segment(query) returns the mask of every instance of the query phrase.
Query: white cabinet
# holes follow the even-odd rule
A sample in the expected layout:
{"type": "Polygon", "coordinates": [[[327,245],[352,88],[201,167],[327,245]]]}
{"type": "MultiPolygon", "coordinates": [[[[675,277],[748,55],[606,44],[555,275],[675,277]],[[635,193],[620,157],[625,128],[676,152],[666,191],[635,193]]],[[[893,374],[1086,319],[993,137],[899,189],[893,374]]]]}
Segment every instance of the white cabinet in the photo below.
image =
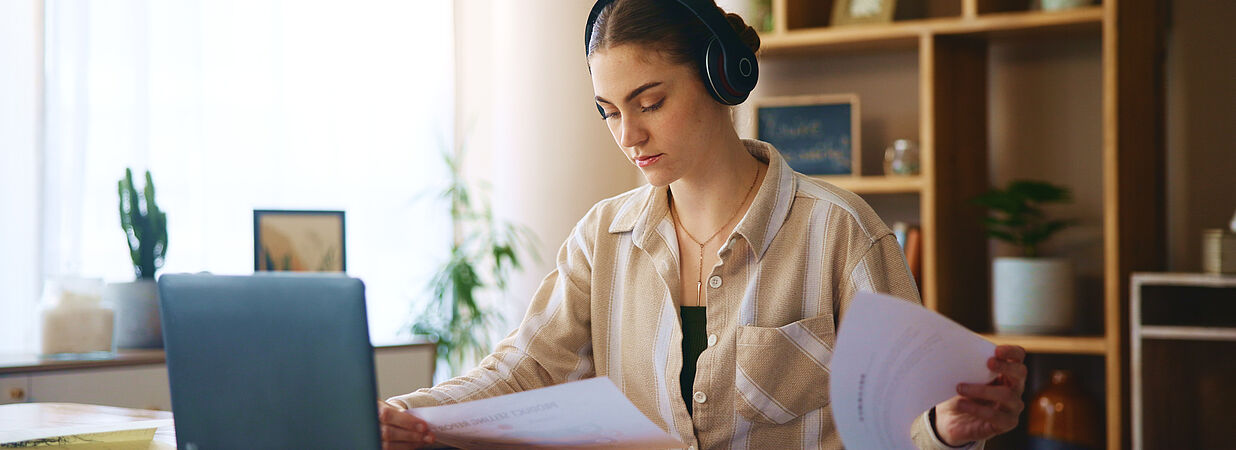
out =
{"type": "Polygon", "coordinates": [[[28,401],[29,383],[29,377],[24,375],[9,375],[7,376],[0,376],[0,405],[15,403],[20,403],[28,401]]]}
{"type": "MultiPolygon", "coordinates": [[[[41,371],[36,370],[0,375],[0,404],[27,402],[58,402],[90,404],[145,409],[171,410],[170,390],[165,363],[41,371]]],[[[431,386],[434,367],[435,352],[432,344],[375,347],[375,365],[379,399],[383,399],[431,386]]]]}
{"type": "Polygon", "coordinates": [[[76,371],[63,371],[30,375],[28,402],[51,402],[78,403],[171,411],[171,405],[168,379],[165,364],[143,366],[93,369],[76,371]]]}

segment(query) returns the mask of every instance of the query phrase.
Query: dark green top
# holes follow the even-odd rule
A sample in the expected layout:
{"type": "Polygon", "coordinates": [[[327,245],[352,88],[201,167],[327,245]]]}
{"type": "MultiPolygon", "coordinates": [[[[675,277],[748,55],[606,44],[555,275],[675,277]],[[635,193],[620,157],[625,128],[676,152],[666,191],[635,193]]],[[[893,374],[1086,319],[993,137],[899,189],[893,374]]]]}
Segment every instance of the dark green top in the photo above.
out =
{"type": "Polygon", "coordinates": [[[696,370],[696,364],[700,355],[707,347],[706,307],[701,306],[681,306],[680,311],[683,336],[682,344],[683,366],[680,375],[681,392],[689,414],[693,412],[692,405],[693,386],[696,370]]]}

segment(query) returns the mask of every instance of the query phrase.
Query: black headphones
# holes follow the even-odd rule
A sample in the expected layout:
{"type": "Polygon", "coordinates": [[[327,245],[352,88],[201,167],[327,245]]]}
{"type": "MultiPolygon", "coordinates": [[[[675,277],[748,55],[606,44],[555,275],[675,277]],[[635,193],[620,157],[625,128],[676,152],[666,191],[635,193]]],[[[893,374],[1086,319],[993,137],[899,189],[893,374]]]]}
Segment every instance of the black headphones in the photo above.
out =
{"type": "MultiPolygon", "coordinates": [[[[705,86],[713,97],[719,102],[726,105],[737,105],[746,100],[756,84],[759,72],[758,65],[754,54],[733,29],[717,7],[709,0],[676,0],[693,13],[713,35],[699,61],[705,86]]],[[[597,18],[603,9],[615,0],[598,0],[592,9],[585,28],[585,53],[590,45],[592,29],[597,18]]]]}

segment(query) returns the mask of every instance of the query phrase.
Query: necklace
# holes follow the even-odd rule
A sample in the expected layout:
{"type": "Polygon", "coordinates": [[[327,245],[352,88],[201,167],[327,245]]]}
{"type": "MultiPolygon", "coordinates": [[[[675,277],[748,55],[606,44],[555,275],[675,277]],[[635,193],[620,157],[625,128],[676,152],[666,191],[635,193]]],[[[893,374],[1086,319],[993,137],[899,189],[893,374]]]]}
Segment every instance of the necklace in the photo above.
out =
{"type": "Polygon", "coordinates": [[[714,240],[721,232],[725,230],[742,209],[742,206],[746,204],[747,200],[753,191],[754,186],[759,177],[760,169],[757,164],[757,171],[747,192],[744,196],[743,200],[733,213],[712,236],[702,243],[691,234],[679,221],[676,212],[676,208],[672,202],[672,192],[671,195],[671,203],[670,212],[676,226],[682,229],[693,242],[699,246],[699,257],[697,281],[697,294],[696,303],[699,304],[702,297],[702,271],[704,250],[706,245],[714,240]]]}

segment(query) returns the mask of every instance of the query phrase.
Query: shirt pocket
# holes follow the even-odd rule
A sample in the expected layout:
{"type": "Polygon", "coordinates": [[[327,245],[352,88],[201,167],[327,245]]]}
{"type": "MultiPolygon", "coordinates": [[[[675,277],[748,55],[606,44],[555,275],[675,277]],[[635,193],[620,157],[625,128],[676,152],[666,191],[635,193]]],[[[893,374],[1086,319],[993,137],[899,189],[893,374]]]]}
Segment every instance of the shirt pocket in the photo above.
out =
{"type": "Polygon", "coordinates": [[[776,328],[739,326],[736,355],[737,363],[735,387],[738,395],[737,408],[747,419],[758,422],[782,424],[829,404],[829,365],[835,340],[835,331],[832,314],[827,314],[801,320],[776,328]]]}

